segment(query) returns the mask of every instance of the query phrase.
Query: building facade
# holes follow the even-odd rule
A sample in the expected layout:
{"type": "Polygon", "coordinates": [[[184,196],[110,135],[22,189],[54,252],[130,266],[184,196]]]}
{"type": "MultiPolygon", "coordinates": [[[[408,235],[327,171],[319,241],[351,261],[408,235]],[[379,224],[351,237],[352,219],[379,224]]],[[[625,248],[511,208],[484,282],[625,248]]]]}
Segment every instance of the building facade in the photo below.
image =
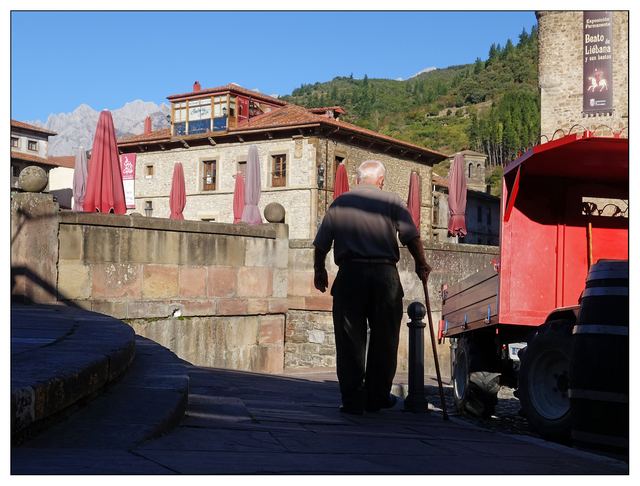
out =
{"type": "MultiPolygon", "coordinates": [[[[367,159],[378,159],[388,169],[384,188],[407,200],[411,172],[418,172],[422,181],[431,181],[432,165],[446,159],[446,155],[385,136],[339,120],[342,108],[306,109],[232,84],[204,90],[196,82],[193,91],[167,97],[172,106],[172,127],[137,136],[118,140],[120,153],[135,158],[135,211],[144,214],[146,208],[153,208],[153,217],[170,217],[169,197],[175,163],[180,162],[184,170],[187,200],[183,214],[185,219],[233,223],[233,200],[236,177],[244,177],[249,146],[256,145],[259,153],[261,182],[260,212],[271,202],[281,203],[285,210],[285,223],[289,225],[291,239],[310,239],[314,237],[324,213],[333,200],[333,189],[337,165],[345,164],[352,188],[357,167],[367,159]]],[[[421,184],[421,234],[427,239],[431,234],[431,184],[421,184]]]]}
{"type": "MultiPolygon", "coordinates": [[[[48,174],[50,170],[58,166],[48,159],[48,137],[57,135],[57,133],[14,120],[11,120],[11,192],[20,190],[19,181],[19,176],[23,169],[29,166],[38,166],[45,170],[48,174]]],[[[44,190],[47,191],[49,186],[44,190]]]]}

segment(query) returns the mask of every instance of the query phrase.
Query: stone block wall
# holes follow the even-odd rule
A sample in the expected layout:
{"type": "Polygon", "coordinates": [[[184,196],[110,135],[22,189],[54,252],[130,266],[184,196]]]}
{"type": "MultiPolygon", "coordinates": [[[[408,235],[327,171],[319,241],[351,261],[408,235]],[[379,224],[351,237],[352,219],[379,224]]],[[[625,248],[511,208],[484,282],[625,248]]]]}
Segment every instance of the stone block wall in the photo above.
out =
{"type": "MultiPolygon", "coordinates": [[[[289,309],[286,320],[284,368],[297,368],[322,366],[335,367],[335,347],[332,318],[332,298],[328,290],[323,295],[313,287],[313,248],[311,240],[291,240],[289,244],[289,284],[288,289],[289,309]]],[[[499,248],[491,246],[453,244],[448,243],[424,242],[426,258],[432,268],[428,288],[434,331],[437,334],[443,304],[438,294],[444,284],[452,285],[491,264],[498,258],[499,248]]],[[[407,249],[402,247],[398,269],[404,292],[403,301],[405,312],[401,329],[398,357],[398,371],[406,370],[408,366],[408,331],[406,310],[409,304],[415,301],[425,302],[424,288],[414,272],[414,261],[407,249]]],[[[425,373],[436,376],[429,331],[425,328],[425,373]]],[[[445,340],[438,348],[438,357],[442,376],[449,376],[449,343],[445,340]]],[[[339,269],[333,262],[333,255],[330,251],[326,261],[330,287],[339,269]]]]}
{"type": "MultiPolygon", "coordinates": [[[[539,56],[538,79],[541,95],[541,133],[550,138],[557,129],[562,129],[566,135],[574,125],[579,124],[592,131],[604,123],[616,132],[628,126],[629,120],[629,15],[628,11],[614,11],[612,28],[614,45],[613,64],[613,80],[612,84],[614,116],[602,116],[587,118],[582,117],[583,101],[583,11],[541,11],[536,13],[538,21],[539,41],[539,56]]],[[[595,133],[600,136],[611,136],[611,131],[603,128],[595,133]]]]}
{"type": "MultiPolygon", "coordinates": [[[[432,239],[431,231],[432,207],[432,187],[431,182],[432,167],[417,161],[410,161],[386,154],[382,152],[340,142],[329,141],[312,137],[309,142],[316,146],[316,166],[322,164],[325,168],[326,190],[318,190],[317,201],[318,210],[316,225],[318,226],[322,220],[327,209],[333,201],[333,187],[335,178],[334,163],[336,156],[343,157],[350,189],[354,186],[358,167],[364,162],[371,159],[380,161],[386,167],[385,190],[396,193],[406,202],[408,198],[410,176],[413,171],[419,172],[421,191],[421,237],[425,240],[432,239]]],[[[316,236],[314,231],[311,237],[316,236]]]]}
{"type": "Polygon", "coordinates": [[[204,366],[220,366],[244,370],[282,372],[283,364],[285,314],[288,309],[287,293],[288,237],[286,225],[266,224],[258,226],[222,224],[120,215],[61,211],[59,215],[59,254],[57,284],[57,300],[125,320],[141,335],[156,341],[191,363],[204,366]]]}

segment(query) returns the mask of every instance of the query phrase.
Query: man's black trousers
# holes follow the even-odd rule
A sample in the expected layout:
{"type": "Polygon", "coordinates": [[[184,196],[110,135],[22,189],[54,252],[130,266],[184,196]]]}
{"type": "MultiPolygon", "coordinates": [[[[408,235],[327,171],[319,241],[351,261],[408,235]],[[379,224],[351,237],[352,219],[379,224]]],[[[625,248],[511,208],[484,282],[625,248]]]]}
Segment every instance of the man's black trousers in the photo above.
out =
{"type": "Polygon", "coordinates": [[[374,408],[387,403],[396,369],[400,327],[403,313],[402,300],[404,294],[396,267],[390,264],[348,262],[341,264],[331,290],[333,298],[333,317],[337,358],[337,372],[343,404],[347,409],[362,410],[366,406],[374,408]],[[367,337],[367,322],[370,329],[370,338],[365,370],[365,353],[367,337]]]}

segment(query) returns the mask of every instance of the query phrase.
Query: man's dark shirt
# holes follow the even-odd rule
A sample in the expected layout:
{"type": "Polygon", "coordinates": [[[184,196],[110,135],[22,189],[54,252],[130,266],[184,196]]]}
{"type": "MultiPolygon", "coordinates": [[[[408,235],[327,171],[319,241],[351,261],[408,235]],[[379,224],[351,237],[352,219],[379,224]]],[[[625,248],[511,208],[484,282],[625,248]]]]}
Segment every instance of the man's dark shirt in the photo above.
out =
{"type": "Polygon", "coordinates": [[[346,259],[358,258],[400,260],[396,234],[403,245],[420,235],[403,200],[394,193],[381,190],[377,185],[369,183],[360,183],[348,192],[338,197],[329,208],[314,241],[313,245],[324,253],[328,253],[334,241],[334,261],[338,265],[346,259]]]}

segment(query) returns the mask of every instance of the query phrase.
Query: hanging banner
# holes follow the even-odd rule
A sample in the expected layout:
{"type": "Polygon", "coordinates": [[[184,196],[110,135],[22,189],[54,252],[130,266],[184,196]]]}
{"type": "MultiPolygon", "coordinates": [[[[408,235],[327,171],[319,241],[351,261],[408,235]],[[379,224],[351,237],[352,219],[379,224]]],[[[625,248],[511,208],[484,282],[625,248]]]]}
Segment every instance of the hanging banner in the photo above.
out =
{"type": "Polygon", "coordinates": [[[612,68],[613,62],[612,11],[584,11],[583,16],[583,55],[584,59],[583,68],[583,116],[591,116],[607,114],[613,115],[612,90],[612,81],[613,75],[612,68]]]}
{"type": "Polygon", "coordinates": [[[121,170],[123,182],[126,206],[127,209],[135,208],[135,198],[134,194],[135,182],[135,166],[136,156],[135,152],[130,154],[123,154],[121,157],[121,170]]]}

